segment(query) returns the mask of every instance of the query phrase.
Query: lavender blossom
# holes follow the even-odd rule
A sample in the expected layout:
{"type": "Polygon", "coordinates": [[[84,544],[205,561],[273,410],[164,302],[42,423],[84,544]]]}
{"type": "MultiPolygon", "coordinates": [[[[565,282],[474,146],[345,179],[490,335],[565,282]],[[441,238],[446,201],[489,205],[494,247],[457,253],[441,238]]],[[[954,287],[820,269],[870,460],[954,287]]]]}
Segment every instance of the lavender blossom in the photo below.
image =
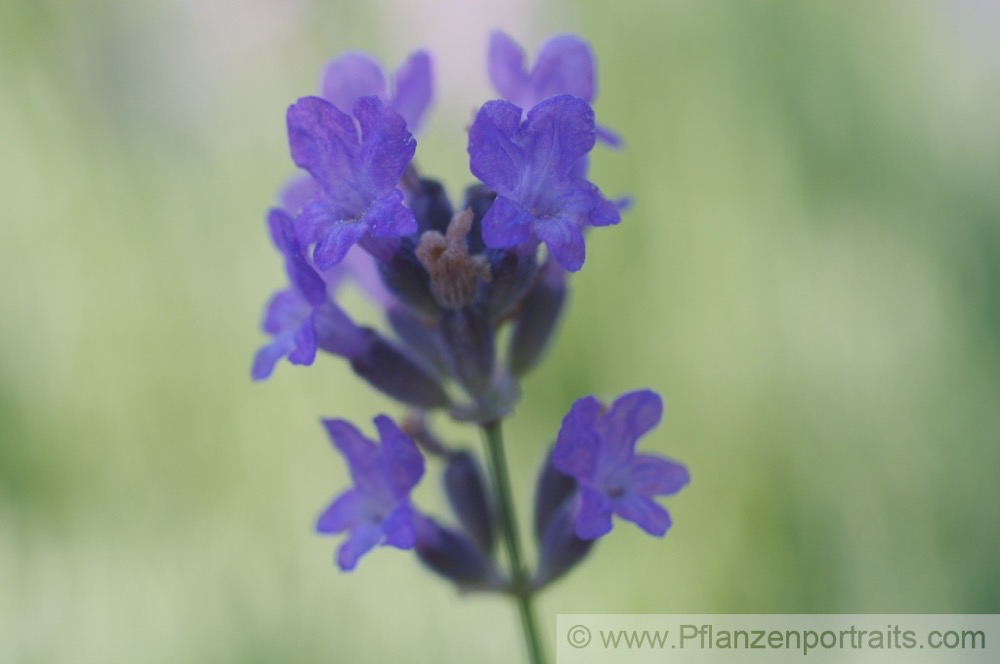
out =
{"type": "Polygon", "coordinates": [[[420,517],[410,502],[409,494],[424,474],[424,460],[413,441],[404,434],[389,417],[381,415],[373,420],[381,441],[381,446],[366,438],[346,420],[328,419],[322,421],[335,446],[345,457],[354,483],[353,487],[336,498],[319,517],[316,524],[316,531],[322,534],[337,534],[347,531],[349,535],[337,552],[337,562],[342,571],[352,570],[360,557],[380,543],[402,549],[412,549],[417,541],[417,521],[420,517]]]}
{"type": "Polygon", "coordinates": [[[563,421],[553,452],[553,463],[558,470],[576,479],[580,494],[576,522],[576,535],[584,540],[596,539],[612,529],[612,514],[633,522],[649,534],[663,536],[671,524],[669,513],[652,500],[653,496],[672,495],[689,483],[689,473],[683,465],[655,455],[635,454],[635,446],[638,439],[657,425],[662,417],[662,399],[651,390],[641,390],[621,395],[608,410],[592,395],[575,402],[563,421]]]}
{"type": "MultiPolygon", "coordinates": [[[[491,34],[488,52],[488,69],[491,82],[502,97],[523,109],[527,109],[552,96],[567,94],[581,98],[589,104],[593,102],[596,90],[594,57],[588,44],[583,40],[573,35],[559,35],[551,38],[542,45],[529,72],[525,66],[523,50],[508,36],[498,30],[491,34]]],[[[597,139],[615,147],[621,146],[621,139],[611,130],[597,126],[597,139]]]]}
{"type": "Polygon", "coordinates": [[[366,237],[391,238],[416,233],[417,225],[413,212],[403,204],[403,193],[395,186],[415,151],[415,143],[402,117],[376,97],[361,97],[354,106],[355,121],[329,102],[318,97],[303,97],[288,109],[287,124],[292,158],[298,166],[309,172],[321,190],[307,202],[296,220],[296,231],[303,244],[317,243],[312,257],[317,268],[325,270],[340,262],[352,246],[366,237]]]}
{"type": "Polygon", "coordinates": [[[566,270],[575,272],[583,266],[585,255],[582,227],[618,224],[620,217],[617,207],[603,196],[596,186],[579,176],[575,166],[593,148],[595,137],[593,112],[585,101],[577,97],[562,95],[546,99],[530,110],[522,124],[521,109],[505,101],[489,101],[479,111],[469,132],[470,169],[474,175],[498,194],[482,221],[482,236],[487,247],[502,248],[540,241],[545,243],[554,259],[566,270]]]}
{"type": "Polygon", "coordinates": [[[378,97],[403,117],[409,131],[416,132],[421,124],[423,116],[430,105],[433,94],[432,60],[426,51],[417,51],[410,55],[392,76],[392,92],[378,63],[366,54],[358,52],[348,52],[328,62],[321,77],[321,95],[340,109],[352,109],[359,98],[366,96],[378,97]]]}
{"type": "Polygon", "coordinates": [[[328,296],[328,289],[334,286],[339,277],[336,273],[327,274],[325,278],[315,271],[308,261],[293,231],[291,217],[282,210],[272,209],[267,217],[273,243],[285,259],[286,270],[292,286],[274,294],[267,305],[262,326],[263,330],[272,336],[272,340],[257,351],[250,374],[256,381],[268,378],[279,360],[285,356],[293,364],[308,365],[313,363],[318,348],[347,357],[359,356],[367,345],[362,332],[328,296]]]}

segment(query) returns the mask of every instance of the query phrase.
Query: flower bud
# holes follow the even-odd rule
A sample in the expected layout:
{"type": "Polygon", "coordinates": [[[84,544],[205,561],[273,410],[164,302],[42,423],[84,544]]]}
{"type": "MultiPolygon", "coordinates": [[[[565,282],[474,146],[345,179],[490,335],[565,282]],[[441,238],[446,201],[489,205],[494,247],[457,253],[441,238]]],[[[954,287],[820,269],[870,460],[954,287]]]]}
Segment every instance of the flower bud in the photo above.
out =
{"type": "Polygon", "coordinates": [[[546,529],[553,516],[564,502],[576,491],[577,484],[575,479],[559,471],[552,462],[551,449],[539,474],[536,486],[534,509],[534,531],[537,539],[541,540],[546,529]]]}
{"type": "Polygon", "coordinates": [[[541,269],[537,281],[525,298],[515,321],[509,343],[508,366],[514,375],[522,376],[535,366],[542,357],[555,330],[566,299],[566,272],[550,258],[541,269]]]}
{"type": "Polygon", "coordinates": [[[502,588],[507,583],[491,560],[466,536],[452,529],[441,527],[429,518],[422,518],[417,525],[416,553],[424,565],[436,573],[456,584],[460,590],[494,590],[502,588]]]}
{"type": "Polygon", "coordinates": [[[529,244],[502,250],[493,249],[488,251],[492,281],[486,287],[486,300],[491,321],[495,323],[499,322],[513,313],[535,283],[538,270],[535,245],[529,244]]]}
{"type": "Polygon", "coordinates": [[[430,230],[444,233],[454,213],[451,204],[443,187],[440,182],[427,178],[419,178],[416,191],[410,196],[408,203],[416,218],[419,227],[418,235],[430,230]]]}
{"type": "Polygon", "coordinates": [[[480,183],[467,188],[464,194],[462,209],[468,208],[472,210],[474,216],[471,231],[468,237],[468,245],[470,253],[475,254],[482,253],[486,248],[482,239],[481,224],[482,219],[496,198],[496,193],[480,183]]]}
{"type": "Polygon", "coordinates": [[[373,330],[365,328],[369,343],[367,350],[362,354],[351,359],[351,365],[355,372],[380,391],[407,404],[428,410],[449,405],[449,399],[437,379],[409,357],[373,330]]]}
{"type": "Polygon", "coordinates": [[[473,397],[486,391],[490,384],[495,361],[494,330],[482,306],[473,305],[460,309],[445,311],[441,318],[440,325],[441,336],[450,355],[452,370],[456,378],[473,397]]]}
{"type": "Polygon", "coordinates": [[[380,260],[378,264],[380,274],[386,287],[401,301],[428,318],[435,318],[440,312],[440,308],[430,288],[430,276],[415,254],[415,244],[411,239],[407,238],[400,241],[398,249],[386,260],[380,260]]]}
{"type": "Polygon", "coordinates": [[[467,451],[459,451],[449,455],[443,479],[446,496],[452,509],[465,531],[485,553],[492,550],[494,539],[494,520],[483,477],[475,457],[467,451]]]}
{"type": "Polygon", "coordinates": [[[406,307],[395,305],[389,307],[386,314],[387,320],[392,330],[407,349],[414,357],[418,358],[427,366],[440,373],[447,372],[448,360],[436,329],[430,325],[406,307]]]}
{"type": "Polygon", "coordinates": [[[532,583],[534,588],[538,589],[554,581],[566,573],[582,560],[590,550],[595,540],[583,540],[576,535],[575,529],[578,495],[574,492],[561,503],[556,511],[552,513],[540,538],[538,567],[532,583]]]}

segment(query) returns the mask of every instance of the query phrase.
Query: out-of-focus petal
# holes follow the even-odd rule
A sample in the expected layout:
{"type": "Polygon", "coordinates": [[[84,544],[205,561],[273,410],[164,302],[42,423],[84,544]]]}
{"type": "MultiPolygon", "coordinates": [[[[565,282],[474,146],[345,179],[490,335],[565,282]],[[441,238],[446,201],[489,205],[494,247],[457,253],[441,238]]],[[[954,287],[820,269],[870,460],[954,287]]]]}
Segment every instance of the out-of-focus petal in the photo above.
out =
{"type": "Polygon", "coordinates": [[[433,78],[431,58],[426,51],[417,51],[409,56],[407,60],[397,69],[394,75],[394,91],[389,103],[405,120],[408,128],[411,132],[415,132],[419,129],[424,114],[430,105],[433,95],[433,78]]]}
{"type": "Polygon", "coordinates": [[[633,522],[649,534],[659,537],[664,535],[672,523],[668,512],[649,498],[636,494],[629,494],[614,502],[614,512],[622,518],[633,522]]]}
{"type": "Polygon", "coordinates": [[[553,218],[535,224],[534,229],[536,235],[547,246],[552,257],[561,267],[570,272],[578,271],[585,262],[585,245],[582,231],[574,224],[563,219],[553,218]]]}
{"type": "Polygon", "coordinates": [[[382,443],[382,452],[385,462],[385,470],[389,485],[398,499],[403,500],[419,481],[424,472],[424,459],[413,441],[400,430],[393,420],[383,414],[373,419],[382,443]]]}
{"type": "Polygon", "coordinates": [[[344,357],[348,359],[353,359],[363,354],[369,346],[366,333],[351,320],[349,316],[333,301],[329,299],[312,311],[312,326],[315,332],[317,347],[327,352],[344,357]]]}
{"type": "Polygon", "coordinates": [[[317,349],[315,331],[310,318],[305,321],[295,330],[294,337],[294,349],[289,353],[288,358],[291,363],[297,365],[310,365],[314,362],[317,349]]]}
{"type": "Polygon", "coordinates": [[[549,39],[540,49],[531,73],[531,82],[537,101],[556,95],[567,94],[579,97],[589,103],[594,99],[594,59],[588,44],[578,37],[570,35],[561,35],[549,39]]]}
{"type": "Polygon", "coordinates": [[[277,362],[288,354],[294,347],[294,337],[290,334],[277,336],[269,343],[260,348],[255,355],[251,370],[251,375],[254,380],[263,380],[270,377],[277,362]]]}
{"type": "Polygon", "coordinates": [[[553,450],[552,461],[557,469],[582,481],[586,481],[592,477],[599,459],[601,442],[594,430],[594,423],[601,409],[601,403],[591,395],[576,401],[564,418],[553,450]]]}
{"type": "Polygon", "coordinates": [[[416,540],[416,533],[414,523],[414,510],[409,504],[405,504],[389,514],[382,523],[382,529],[385,535],[385,544],[397,548],[406,550],[414,547],[416,540]]]}
{"type": "Polygon", "coordinates": [[[657,456],[645,454],[636,454],[632,460],[629,468],[630,486],[632,491],[645,495],[674,495],[690,482],[690,475],[685,466],[676,462],[657,456]]]}
{"type": "Polygon", "coordinates": [[[662,418],[663,406],[662,400],[658,394],[650,390],[639,390],[621,395],[598,423],[598,428],[609,457],[615,459],[629,457],[633,454],[637,440],[657,425],[662,418]]]}
{"type": "Polygon", "coordinates": [[[342,571],[352,571],[360,557],[376,546],[383,538],[382,529],[374,525],[367,525],[351,530],[346,541],[341,546],[338,551],[337,558],[338,565],[342,571]]]}
{"type": "Polygon", "coordinates": [[[368,500],[361,492],[351,489],[338,496],[321,514],[317,519],[315,529],[318,533],[327,534],[338,534],[367,518],[368,500]]]}
{"type": "Polygon", "coordinates": [[[491,82],[496,90],[506,99],[518,104],[528,101],[527,106],[533,105],[528,97],[531,93],[529,80],[525,68],[523,51],[509,36],[499,31],[493,31],[490,36],[488,51],[488,71],[491,82]]]}
{"type": "Polygon", "coordinates": [[[583,540],[592,540],[607,534],[612,528],[612,520],[613,506],[611,501],[602,493],[591,488],[581,487],[580,492],[580,504],[576,519],[576,535],[583,540]]]}
{"type": "Polygon", "coordinates": [[[321,77],[322,96],[344,112],[349,114],[358,98],[364,96],[376,96],[384,99],[387,95],[385,78],[378,63],[365,54],[357,52],[348,52],[328,62],[321,77]]]}
{"type": "Polygon", "coordinates": [[[321,420],[334,445],[344,457],[347,462],[350,473],[356,487],[367,495],[381,497],[384,492],[384,478],[381,470],[379,450],[375,443],[368,439],[350,422],[340,419],[326,419],[321,420]]]}

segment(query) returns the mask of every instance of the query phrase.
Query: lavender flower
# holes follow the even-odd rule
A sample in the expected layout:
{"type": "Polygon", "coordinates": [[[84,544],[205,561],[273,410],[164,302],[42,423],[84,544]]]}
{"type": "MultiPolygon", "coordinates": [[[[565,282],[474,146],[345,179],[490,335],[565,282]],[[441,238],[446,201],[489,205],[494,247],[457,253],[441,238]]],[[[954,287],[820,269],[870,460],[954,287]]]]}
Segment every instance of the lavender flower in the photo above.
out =
{"type": "Polygon", "coordinates": [[[292,286],[274,294],[266,307],[262,327],[273,339],[258,351],[254,359],[251,374],[256,381],[269,377],[278,361],[286,356],[292,364],[308,365],[313,363],[318,348],[347,357],[353,357],[363,352],[367,344],[362,332],[328,296],[328,289],[334,286],[340,275],[336,273],[327,274],[325,278],[316,272],[309,263],[294,233],[291,216],[279,209],[272,209],[267,217],[273,243],[285,259],[286,270],[292,286]]]}
{"type": "MultiPolygon", "coordinates": [[[[525,66],[523,50],[508,36],[498,30],[491,34],[488,52],[488,69],[490,79],[495,89],[507,100],[522,108],[527,109],[552,96],[567,94],[581,98],[591,104],[595,96],[595,69],[594,58],[588,43],[573,35],[559,35],[551,38],[542,45],[529,72],[525,66]]],[[[621,145],[620,139],[613,131],[597,126],[597,139],[616,147],[621,145]]]]}
{"type": "Polygon", "coordinates": [[[345,420],[327,419],[322,421],[332,441],[347,461],[354,486],[335,499],[318,518],[315,529],[322,534],[338,534],[348,530],[348,536],[337,552],[337,562],[342,571],[352,570],[360,557],[380,543],[402,549],[412,549],[416,543],[418,514],[410,503],[409,494],[424,474],[424,460],[413,441],[402,432],[389,417],[381,415],[373,420],[381,440],[381,446],[363,436],[355,427],[345,420]]]}
{"type": "Polygon", "coordinates": [[[282,357],[295,364],[312,364],[319,349],[345,357],[355,374],[378,390],[412,409],[408,436],[384,414],[373,419],[380,441],[370,440],[345,419],[322,420],[335,448],[344,455],[354,484],[326,506],[314,525],[319,534],[347,534],[336,554],[337,565],[346,572],[378,544],[413,550],[417,560],[461,591],[505,592],[518,603],[531,662],[544,660],[532,603],[535,594],[576,567],[611,525],[613,513],[660,537],[670,527],[670,517],[653,497],[678,492],[690,479],[684,466],[658,456],[635,453],[636,441],[661,420],[661,397],[648,390],[623,395],[608,410],[592,396],[577,401],[565,418],[536,486],[534,534],[538,549],[534,571],[522,554],[505,456],[502,423],[520,397],[520,379],[537,365],[554,334],[568,295],[568,277],[585,263],[585,227],[618,224],[624,203],[609,201],[586,177],[589,155],[598,139],[617,145],[617,136],[596,126],[590,103],[595,95],[594,59],[586,42],[574,36],[557,36],[544,44],[530,70],[518,45],[497,31],[490,40],[489,75],[503,99],[483,104],[468,131],[469,169],[480,182],[467,187],[460,206],[454,207],[441,183],[411,166],[416,147],[412,133],[419,128],[432,97],[431,62],[426,52],[415,52],[388,80],[372,57],[352,51],[327,63],[321,81],[322,96],[302,97],[287,110],[287,129],[292,160],[304,171],[281,191],[279,207],[269,211],[268,224],[291,284],[270,300],[262,327],[273,337],[256,353],[252,377],[267,378],[282,357]],[[443,464],[443,489],[453,512],[450,526],[418,511],[410,495],[424,473],[424,458],[414,441],[443,464]],[[439,441],[425,425],[435,410],[442,417],[478,424],[487,451],[489,482],[473,453],[439,441]],[[360,327],[334,302],[339,286],[350,276],[385,318],[373,327],[360,327]],[[497,546],[502,543],[507,569],[501,570],[497,546]],[[547,258],[540,260],[539,244],[547,245],[547,258]],[[506,338],[506,354],[496,346],[506,338]]]}
{"type": "Polygon", "coordinates": [[[304,205],[296,223],[299,239],[305,244],[317,243],[312,257],[318,269],[325,270],[339,263],[354,244],[367,237],[388,238],[404,236],[417,232],[417,223],[412,211],[403,204],[403,193],[395,186],[415,151],[415,143],[402,117],[376,97],[362,97],[356,102],[353,113],[358,123],[329,102],[318,97],[303,97],[288,109],[287,122],[291,155],[296,164],[310,173],[321,190],[304,205]]]}
{"type": "Polygon", "coordinates": [[[641,390],[621,395],[608,410],[593,395],[576,401],[564,419],[553,452],[553,463],[557,469],[577,480],[580,494],[576,523],[576,535],[585,540],[595,539],[612,530],[612,513],[635,523],[649,534],[663,536],[671,524],[669,513],[652,500],[653,496],[675,494],[689,482],[689,474],[684,466],[661,457],[634,453],[637,440],[660,422],[663,408],[660,396],[649,390],[641,390]]]}
{"type": "Polygon", "coordinates": [[[482,236],[486,245],[493,248],[511,247],[534,241],[544,242],[555,260],[566,270],[578,271],[586,259],[582,227],[618,224],[620,219],[617,207],[603,196],[596,186],[578,176],[574,167],[593,147],[595,139],[594,117],[589,105],[577,96],[561,95],[547,99],[530,110],[522,124],[522,109],[504,101],[489,101],[479,111],[469,132],[470,168],[473,174],[498,194],[482,221],[482,236]]]}
{"type": "Polygon", "coordinates": [[[389,93],[386,79],[378,63],[367,54],[356,52],[348,52],[332,60],[326,65],[321,80],[321,95],[340,109],[352,109],[359,98],[366,96],[378,97],[403,117],[410,132],[417,132],[424,114],[431,103],[433,91],[431,58],[425,51],[417,51],[410,55],[392,76],[393,90],[389,93]]]}

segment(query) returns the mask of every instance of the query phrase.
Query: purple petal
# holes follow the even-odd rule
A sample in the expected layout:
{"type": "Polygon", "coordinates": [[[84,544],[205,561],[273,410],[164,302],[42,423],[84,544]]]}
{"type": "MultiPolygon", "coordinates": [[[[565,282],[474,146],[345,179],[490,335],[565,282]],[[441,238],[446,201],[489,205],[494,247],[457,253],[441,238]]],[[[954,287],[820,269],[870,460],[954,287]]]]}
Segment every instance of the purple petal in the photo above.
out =
{"type": "Polygon", "coordinates": [[[557,469],[565,474],[570,475],[585,483],[592,479],[600,451],[600,441],[594,432],[594,423],[602,407],[599,401],[591,395],[577,400],[564,418],[553,449],[552,460],[557,469]]]}
{"type": "Polygon", "coordinates": [[[382,527],[385,537],[384,544],[405,550],[414,548],[416,540],[416,530],[414,520],[415,514],[413,508],[408,505],[403,505],[388,515],[382,523],[382,527]]]}
{"type": "Polygon", "coordinates": [[[513,102],[530,106],[532,101],[530,84],[525,68],[523,51],[512,39],[502,32],[498,31],[493,31],[490,36],[488,51],[488,72],[492,84],[502,97],[513,102]]]}
{"type": "Polygon", "coordinates": [[[380,276],[377,263],[371,254],[359,247],[349,251],[345,258],[340,264],[344,270],[368,297],[381,308],[386,309],[396,302],[395,298],[385,285],[380,276]]]}
{"type": "Polygon", "coordinates": [[[585,487],[580,487],[580,504],[576,519],[576,533],[579,538],[585,540],[592,540],[602,536],[612,530],[612,518],[613,506],[611,500],[599,491],[585,487]]]}
{"type": "Polygon", "coordinates": [[[379,448],[348,421],[339,419],[324,419],[322,422],[335,446],[345,458],[355,487],[371,498],[384,498],[382,490],[384,484],[381,469],[379,448]]]}
{"type": "Polygon", "coordinates": [[[313,258],[316,267],[321,270],[326,270],[338,264],[344,257],[350,248],[362,238],[368,232],[368,227],[361,221],[344,221],[330,224],[326,230],[325,234],[319,241],[314,249],[313,258]]]}
{"type": "Polygon", "coordinates": [[[296,289],[310,305],[315,306],[320,304],[326,299],[327,291],[326,283],[315,271],[304,257],[301,245],[297,237],[293,220],[285,211],[275,208],[269,212],[268,220],[273,242],[286,257],[286,270],[292,283],[296,289]]]}
{"type": "Polygon", "coordinates": [[[669,515],[666,510],[647,497],[634,494],[629,494],[614,502],[614,513],[624,519],[633,522],[649,534],[660,537],[664,535],[672,523],[669,515]]]}
{"type": "Polygon", "coordinates": [[[300,252],[286,258],[286,271],[292,283],[296,289],[311,306],[320,306],[327,298],[327,284],[324,280],[313,268],[300,252]]]}
{"type": "Polygon", "coordinates": [[[319,191],[319,187],[315,180],[310,176],[302,174],[297,174],[284,185],[278,196],[280,205],[292,215],[297,214],[308,201],[316,196],[319,191]]]}
{"type": "Polygon", "coordinates": [[[525,138],[524,151],[534,177],[567,177],[575,164],[593,148],[596,138],[593,111],[587,103],[579,98],[566,95],[560,95],[546,99],[528,111],[521,133],[525,138]]]}
{"type": "Polygon", "coordinates": [[[361,149],[358,155],[358,173],[374,186],[375,191],[382,193],[395,187],[407,165],[415,153],[416,143],[409,131],[403,117],[376,97],[367,96],[359,98],[354,107],[354,115],[358,119],[362,135],[361,149]]]}
{"type": "Polygon", "coordinates": [[[386,99],[386,81],[379,65],[364,53],[350,52],[328,62],[322,76],[321,84],[322,96],[344,112],[350,112],[359,97],[366,96],[374,96],[386,99]]]}
{"type": "MultiPolygon", "coordinates": [[[[310,307],[296,291],[287,289],[274,294],[266,307],[264,319],[261,326],[264,331],[274,336],[271,342],[259,349],[255,356],[251,371],[251,375],[254,380],[261,380],[270,376],[277,362],[297,349],[299,328],[304,325],[308,325],[310,307]]],[[[304,352],[297,355],[297,359],[306,360],[304,352]]],[[[309,364],[309,360],[300,363],[309,364]]]]}
{"type": "Polygon", "coordinates": [[[296,330],[294,334],[294,349],[289,353],[288,358],[291,363],[297,365],[310,365],[314,362],[317,350],[316,337],[311,318],[303,322],[296,330]]]}
{"type": "Polygon", "coordinates": [[[603,442],[606,456],[613,459],[631,458],[637,440],[659,423],[663,413],[663,405],[660,396],[651,390],[639,390],[620,396],[605,415],[600,418],[597,427],[603,442]]]}
{"type": "Polygon", "coordinates": [[[619,224],[621,219],[620,213],[623,208],[618,204],[605,198],[598,188],[588,181],[577,182],[576,190],[581,196],[581,205],[585,202],[586,208],[582,211],[581,216],[583,223],[593,226],[605,226],[619,224]]]}
{"type": "Polygon", "coordinates": [[[521,148],[514,144],[513,139],[521,125],[521,109],[508,102],[502,101],[489,101],[480,108],[469,131],[468,152],[470,156],[470,169],[474,175],[498,193],[509,195],[513,193],[520,182],[525,160],[525,156],[521,148]]]}
{"type": "Polygon", "coordinates": [[[343,493],[332,502],[317,519],[315,527],[316,532],[323,534],[335,534],[340,533],[347,529],[363,523],[368,519],[369,501],[361,492],[352,489],[343,493]]]}
{"type": "Polygon", "coordinates": [[[353,529],[347,539],[338,550],[337,558],[338,566],[344,571],[350,571],[354,569],[359,558],[377,545],[384,535],[381,528],[373,524],[353,529]]]}
{"type": "Polygon", "coordinates": [[[596,134],[597,140],[613,148],[619,148],[623,146],[623,141],[617,133],[610,129],[601,125],[596,125],[596,134]]]}
{"type": "Polygon", "coordinates": [[[389,104],[405,119],[407,127],[412,132],[416,132],[420,125],[422,117],[431,102],[433,93],[432,72],[432,66],[429,54],[424,51],[416,51],[396,71],[394,77],[394,93],[389,104]]]}
{"type": "Polygon", "coordinates": [[[300,246],[294,230],[294,219],[285,211],[278,208],[272,208],[268,211],[267,222],[273,245],[284,255],[299,252],[300,246]]]}
{"type": "Polygon", "coordinates": [[[383,445],[382,451],[387,482],[397,499],[402,500],[406,498],[414,486],[418,483],[424,472],[424,459],[413,441],[401,431],[397,425],[388,416],[380,415],[373,419],[383,445]]]}
{"type": "Polygon", "coordinates": [[[350,359],[362,356],[369,346],[368,338],[362,329],[355,324],[341,308],[328,299],[326,302],[315,308],[312,314],[312,321],[315,332],[317,346],[327,352],[350,359]]]}
{"type": "Polygon", "coordinates": [[[294,340],[291,334],[285,334],[277,337],[257,351],[252,365],[251,374],[253,380],[257,381],[266,379],[271,375],[277,362],[288,354],[294,347],[294,340]]]}
{"type": "Polygon", "coordinates": [[[274,294],[266,307],[264,317],[261,326],[264,331],[272,335],[276,335],[288,331],[296,329],[311,314],[311,308],[299,293],[291,289],[285,289],[274,294]]]}
{"type": "Polygon", "coordinates": [[[507,197],[498,197],[487,211],[482,221],[482,234],[484,243],[490,248],[504,248],[522,244],[532,239],[532,228],[534,217],[528,209],[507,197]]]}
{"type": "Polygon", "coordinates": [[[531,72],[531,83],[536,102],[555,95],[567,94],[579,97],[588,102],[592,101],[594,96],[594,58],[588,45],[578,37],[567,35],[554,37],[546,42],[539,52],[531,72]]]}
{"type": "Polygon", "coordinates": [[[678,492],[690,482],[690,476],[688,470],[683,465],[655,455],[635,454],[629,468],[630,488],[633,492],[647,496],[658,495],[671,495],[678,492]]]}
{"type": "Polygon", "coordinates": [[[289,142],[292,158],[297,165],[310,173],[323,188],[328,192],[345,179],[353,183],[355,176],[355,155],[358,149],[358,138],[357,131],[352,118],[321,97],[304,97],[288,108],[287,119],[289,142]]]}
{"type": "Polygon", "coordinates": [[[578,271],[584,263],[585,257],[585,247],[583,235],[578,227],[564,219],[553,218],[538,221],[534,227],[534,232],[539,239],[546,244],[553,259],[566,270],[573,272],[578,271]]]}
{"type": "Polygon", "coordinates": [[[372,235],[378,237],[396,237],[410,235],[417,232],[418,228],[417,222],[412,210],[403,204],[403,194],[397,189],[392,189],[386,194],[375,200],[366,211],[362,222],[367,226],[372,235]]]}
{"type": "Polygon", "coordinates": [[[328,227],[344,217],[335,213],[331,208],[330,201],[321,193],[319,193],[304,204],[294,222],[298,242],[303,246],[315,243],[324,235],[328,227]]]}

